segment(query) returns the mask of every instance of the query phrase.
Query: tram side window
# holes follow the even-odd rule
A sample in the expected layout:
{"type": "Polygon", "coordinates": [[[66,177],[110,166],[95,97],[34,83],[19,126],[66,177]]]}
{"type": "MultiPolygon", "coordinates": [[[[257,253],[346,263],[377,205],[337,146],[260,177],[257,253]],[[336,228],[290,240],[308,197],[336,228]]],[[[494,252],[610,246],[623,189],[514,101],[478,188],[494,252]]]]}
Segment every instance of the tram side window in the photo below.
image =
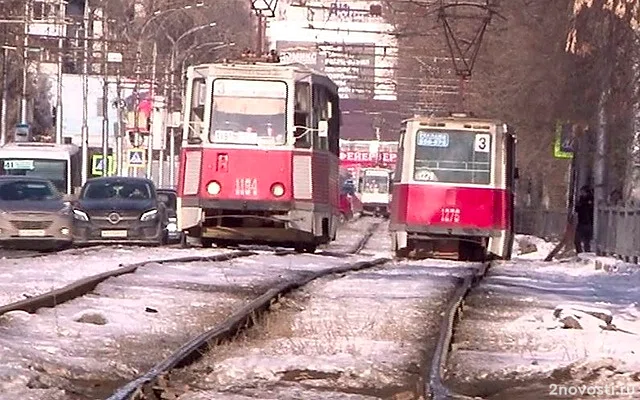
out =
{"type": "Polygon", "coordinates": [[[400,182],[402,174],[403,167],[404,153],[404,142],[406,133],[406,129],[402,129],[400,133],[398,146],[397,163],[396,161],[395,171],[392,175],[391,182],[400,182]]]}
{"type": "Polygon", "coordinates": [[[294,115],[295,137],[294,147],[299,148],[311,148],[312,144],[311,140],[312,136],[308,129],[311,125],[310,116],[310,106],[309,102],[310,98],[310,84],[303,82],[297,82],[295,86],[295,106],[294,115]]]}
{"type": "Polygon", "coordinates": [[[340,132],[340,126],[341,122],[340,117],[339,100],[337,95],[329,92],[329,101],[328,110],[330,111],[328,123],[329,125],[329,144],[328,142],[329,151],[339,157],[340,150],[339,146],[340,132]]]}
{"type": "Polygon", "coordinates": [[[314,149],[323,150],[328,150],[328,137],[319,137],[318,127],[321,120],[329,121],[329,100],[327,91],[324,86],[318,84],[313,86],[313,126],[314,130],[313,134],[314,140],[314,149]]]}
{"type": "Polygon", "coordinates": [[[190,111],[188,139],[197,138],[201,136],[204,125],[204,119],[206,99],[206,82],[204,78],[197,78],[192,80],[192,94],[190,111]]]}

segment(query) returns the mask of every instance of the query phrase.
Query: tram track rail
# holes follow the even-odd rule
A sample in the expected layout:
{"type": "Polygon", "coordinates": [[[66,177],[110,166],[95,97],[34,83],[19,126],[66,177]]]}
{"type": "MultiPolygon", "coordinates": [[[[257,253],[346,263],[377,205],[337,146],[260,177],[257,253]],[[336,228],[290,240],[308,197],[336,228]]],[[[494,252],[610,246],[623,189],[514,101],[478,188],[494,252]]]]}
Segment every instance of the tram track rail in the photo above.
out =
{"type": "MultiPolygon", "coordinates": [[[[234,259],[261,255],[259,251],[270,252],[277,256],[288,256],[300,254],[292,250],[256,246],[246,249],[233,250],[220,254],[201,256],[187,256],[149,260],[127,264],[121,264],[115,269],[79,279],[64,286],[21,300],[13,302],[0,306],[0,316],[13,311],[22,311],[30,313],[34,313],[43,308],[51,308],[90,293],[96,286],[110,278],[134,273],[140,268],[150,264],[163,264],[209,262],[222,262],[234,259]]],[[[364,246],[378,226],[380,222],[369,225],[364,235],[348,252],[317,251],[315,255],[335,257],[347,257],[353,254],[357,254],[364,246]]],[[[66,254],[77,254],[77,249],[69,249],[66,254]]],[[[99,249],[107,246],[97,246],[88,249],[99,249]]],[[[38,256],[25,256],[21,258],[32,258],[38,256]]]]}
{"type": "Polygon", "coordinates": [[[490,260],[482,263],[481,267],[474,274],[470,274],[463,278],[458,278],[459,282],[457,287],[453,295],[449,300],[446,305],[443,318],[440,323],[439,335],[425,382],[429,382],[425,387],[425,398],[436,400],[472,400],[473,398],[456,393],[444,383],[444,377],[446,370],[446,366],[456,328],[456,321],[461,317],[464,306],[464,301],[469,293],[486,275],[491,265],[490,260]]]}
{"type": "MultiPolygon", "coordinates": [[[[255,325],[259,317],[267,312],[287,294],[308,284],[320,278],[354,272],[377,267],[393,260],[382,257],[369,260],[345,264],[316,271],[299,271],[297,277],[287,280],[269,288],[226,318],[223,322],[197,336],[185,343],[172,354],[154,366],[144,374],[121,387],[110,396],[107,400],[144,399],[149,399],[148,394],[152,393],[159,380],[174,369],[186,366],[199,359],[207,350],[211,351],[220,343],[234,338],[241,332],[255,325]]],[[[366,247],[367,243],[381,225],[380,221],[370,224],[358,242],[345,252],[320,252],[315,254],[333,257],[338,257],[358,254],[366,247]]]]}

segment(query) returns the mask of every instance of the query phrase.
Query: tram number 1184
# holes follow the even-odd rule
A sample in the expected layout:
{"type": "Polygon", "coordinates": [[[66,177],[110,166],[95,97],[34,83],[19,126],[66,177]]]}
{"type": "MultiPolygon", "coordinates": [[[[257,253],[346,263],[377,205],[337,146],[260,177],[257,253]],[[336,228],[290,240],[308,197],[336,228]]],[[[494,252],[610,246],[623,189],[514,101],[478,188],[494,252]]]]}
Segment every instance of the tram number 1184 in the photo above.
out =
{"type": "Polygon", "coordinates": [[[447,207],[441,209],[441,222],[452,223],[456,223],[460,222],[461,209],[457,208],[447,207]]]}
{"type": "Polygon", "coordinates": [[[258,186],[256,178],[237,178],[235,181],[235,194],[238,196],[258,196],[258,186]]]}

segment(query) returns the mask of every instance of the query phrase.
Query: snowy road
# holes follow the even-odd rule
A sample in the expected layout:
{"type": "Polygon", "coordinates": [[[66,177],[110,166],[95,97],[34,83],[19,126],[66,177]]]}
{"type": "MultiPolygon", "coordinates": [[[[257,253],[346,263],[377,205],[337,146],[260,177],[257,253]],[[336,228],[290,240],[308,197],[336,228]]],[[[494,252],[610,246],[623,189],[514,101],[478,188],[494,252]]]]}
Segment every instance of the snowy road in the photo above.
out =
{"type": "Polygon", "coordinates": [[[63,287],[68,284],[85,277],[116,269],[121,265],[145,261],[199,255],[203,256],[219,254],[230,250],[220,249],[204,249],[200,248],[186,249],[158,247],[115,246],[80,249],[74,249],[33,258],[7,259],[0,259],[0,305],[7,304],[63,287]]]}
{"type": "MultiPolygon", "coordinates": [[[[110,279],[102,283],[90,294],[51,309],[44,309],[33,315],[22,312],[12,312],[0,317],[0,377],[0,400],[46,399],[50,400],[103,398],[112,393],[116,387],[133,378],[159,361],[188,339],[222,321],[230,312],[258,295],[268,286],[300,271],[321,269],[344,264],[344,259],[314,255],[276,256],[266,253],[257,256],[216,263],[148,264],[133,274],[110,279]]],[[[34,291],[52,289],[51,278],[59,287],[72,280],[116,267],[120,263],[207,253],[216,254],[222,250],[146,249],[142,252],[131,248],[90,250],[82,255],[51,255],[40,269],[32,260],[8,260],[2,271],[20,290],[14,290],[13,299],[25,286],[34,291]],[[38,282],[50,282],[39,286],[38,282]]],[[[350,227],[352,231],[342,236],[338,244],[349,247],[359,239],[364,230],[357,225],[350,227]]],[[[361,221],[360,226],[372,222],[361,221]]],[[[5,282],[8,289],[12,282],[5,282]]],[[[352,261],[366,257],[356,257],[352,261]]]]}
{"type": "MultiPolygon", "coordinates": [[[[213,349],[200,361],[185,369],[176,371],[169,378],[172,386],[167,390],[179,394],[179,400],[240,399],[309,399],[419,399],[424,391],[424,376],[436,343],[443,309],[459,282],[456,278],[475,272],[481,265],[432,260],[390,263],[378,268],[344,276],[320,279],[287,297],[280,309],[269,314],[257,325],[236,341],[213,349]],[[183,392],[184,386],[192,389],[183,392]]],[[[385,223],[362,253],[390,256],[390,241],[385,223]]]]}
{"type": "Polygon", "coordinates": [[[595,269],[593,265],[578,262],[576,258],[548,263],[539,260],[547,254],[548,248],[542,252],[495,265],[479,286],[473,290],[467,299],[462,321],[458,325],[450,360],[448,382],[459,393],[496,400],[503,399],[581,398],[580,389],[586,394],[602,393],[593,397],[601,399],[610,398],[630,399],[640,397],[640,312],[638,304],[640,296],[640,273],[636,267],[609,272],[595,269]],[[612,312],[614,329],[602,329],[603,321],[593,318],[581,320],[584,329],[563,329],[561,323],[553,316],[555,307],[567,304],[578,308],[586,306],[601,308],[612,312]]]}

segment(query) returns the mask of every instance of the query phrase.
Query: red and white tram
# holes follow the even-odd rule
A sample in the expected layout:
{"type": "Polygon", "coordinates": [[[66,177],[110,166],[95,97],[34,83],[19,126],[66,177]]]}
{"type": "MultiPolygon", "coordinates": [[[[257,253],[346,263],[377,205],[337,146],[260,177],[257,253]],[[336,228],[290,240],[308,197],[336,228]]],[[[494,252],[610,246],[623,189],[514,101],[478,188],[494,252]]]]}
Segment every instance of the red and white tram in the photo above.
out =
{"type": "Polygon", "coordinates": [[[515,165],[515,135],[509,126],[498,121],[474,118],[463,114],[452,114],[448,117],[415,117],[404,122],[394,180],[391,206],[390,227],[394,249],[399,257],[422,252],[467,260],[491,258],[510,259],[514,237],[514,191],[517,172],[515,165]]]}
{"type": "Polygon", "coordinates": [[[241,62],[189,66],[184,115],[183,144],[180,161],[178,191],[179,228],[192,237],[199,237],[203,245],[235,243],[266,243],[293,247],[300,251],[315,251],[317,245],[334,240],[339,222],[339,138],[341,121],[337,85],[324,74],[299,64],[241,62]]]}

